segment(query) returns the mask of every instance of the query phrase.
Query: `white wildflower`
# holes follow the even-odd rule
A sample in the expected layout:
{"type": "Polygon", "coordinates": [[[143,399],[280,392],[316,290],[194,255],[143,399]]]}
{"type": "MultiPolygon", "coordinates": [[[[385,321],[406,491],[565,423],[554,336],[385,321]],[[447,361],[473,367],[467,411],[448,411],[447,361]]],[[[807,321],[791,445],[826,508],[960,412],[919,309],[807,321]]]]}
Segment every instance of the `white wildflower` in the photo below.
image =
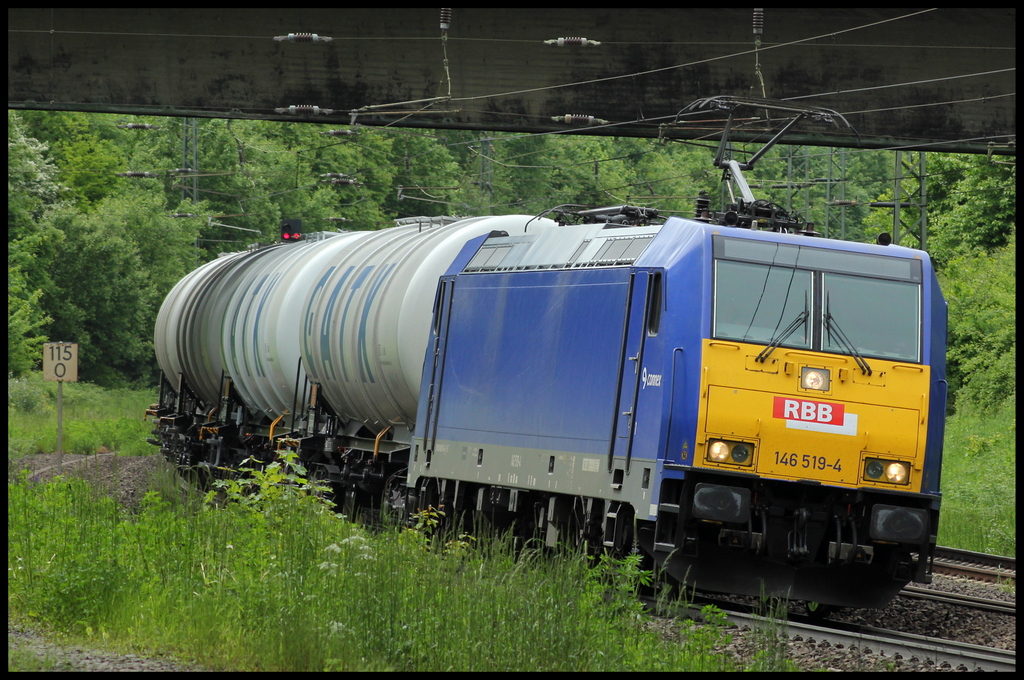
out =
{"type": "Polygon", "coordinates": [[[348,545],[359,546],[366,543],[366,539],[363,537],[358,535],[354,535],[341,541],[341,545],[348,545]]]}

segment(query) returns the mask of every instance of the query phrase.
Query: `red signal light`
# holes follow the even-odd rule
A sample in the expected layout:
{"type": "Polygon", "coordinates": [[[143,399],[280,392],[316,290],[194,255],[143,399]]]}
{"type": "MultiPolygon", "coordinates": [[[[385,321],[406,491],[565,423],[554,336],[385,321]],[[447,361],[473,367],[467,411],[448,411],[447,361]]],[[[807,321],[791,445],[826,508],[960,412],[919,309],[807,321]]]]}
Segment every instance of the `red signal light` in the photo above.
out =
{"type": "Polygon", "coordinates": [[[295,219],[284,219],[281,224],[281,240],[287,242],[298,241],[302,239],[302,224],[301,220],[295,219]]]}

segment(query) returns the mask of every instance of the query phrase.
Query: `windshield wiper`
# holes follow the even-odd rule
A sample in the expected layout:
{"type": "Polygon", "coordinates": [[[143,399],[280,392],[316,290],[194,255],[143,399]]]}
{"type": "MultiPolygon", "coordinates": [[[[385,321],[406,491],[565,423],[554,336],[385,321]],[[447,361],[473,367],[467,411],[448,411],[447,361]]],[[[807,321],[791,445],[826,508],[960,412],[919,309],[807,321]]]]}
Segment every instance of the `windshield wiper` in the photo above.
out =
{"type": "Polygon", "coordinates": [[[830,310],[828,299],[826,296],[826,314],[824,320],[824,325],[825,329],[829,334],[829,339],[832,340],[833,330],[835,333],[835,337],[846,353],[852,355],[863,374],[872,375],[872,370],[865,359],[857,350],[853,344],[842,331],[830,310]]]}
{"type": "Polygon", "coordinates": [[[809,316],[809,311],[805,308],[785,329],[774,338],[770,342],[757,356],[755,360],[763,364],[774,350],[800,327],[804,324],[809,316]]]}

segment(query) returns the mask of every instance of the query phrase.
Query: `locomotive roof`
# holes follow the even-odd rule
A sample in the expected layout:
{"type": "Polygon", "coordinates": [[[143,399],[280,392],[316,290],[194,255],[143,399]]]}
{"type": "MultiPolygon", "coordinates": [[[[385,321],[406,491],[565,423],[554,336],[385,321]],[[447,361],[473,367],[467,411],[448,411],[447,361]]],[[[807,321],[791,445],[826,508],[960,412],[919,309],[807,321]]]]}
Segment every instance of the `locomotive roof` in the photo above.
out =
{"type": "Polygon", "coordinates": [[[519,271],[545,269],[573,269],[632,265],[655,243],[649,254],[659,261],[656,266],[664,266],[674,258],[669,251],[679,251],[680,240],[690,242],[694,236],[709,238],[717,233],[723,236],[844,252],[929,261],[928,254],[922,251],[896,245],[885,246],[798,235],[725,227],[687,219],[671,218],[664,224],[641,226],[615,226],[600,224],[568,225],[533,233],[514,234],[496,233],[487,238],[462,270],[466,273],[519,271]],[[662,231],[672,233],[675,237],[654,239],[662,231]]]}

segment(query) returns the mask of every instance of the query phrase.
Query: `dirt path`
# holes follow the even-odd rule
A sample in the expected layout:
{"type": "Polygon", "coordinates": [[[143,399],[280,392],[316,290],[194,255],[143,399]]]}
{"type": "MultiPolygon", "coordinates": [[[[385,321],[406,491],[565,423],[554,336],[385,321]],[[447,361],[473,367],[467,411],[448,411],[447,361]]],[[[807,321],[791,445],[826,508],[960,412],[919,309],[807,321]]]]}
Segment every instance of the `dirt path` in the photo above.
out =
{"type": "Polygon", "coordinates": [[[200,667],[163,658],[142,656],[131,654],[121,654],[72,643],[59,642],[36,631],[14,625],[9,622],[8,631],[9,666],[12,670],[33,671],[116,672],[198,672],[207,670],[200,667]],[[10,660],[13,655],[13,666],[10,660]]]}
{"type": "Polygon", "coordinates": [[[29,470],[31,474],[29,480],[36,482],[45,482],[60,474],[59,465],[63,467],[65,475],[79,476],[90,481],[106,491],[128,508],[137,509],[153,475],[173,472],[173,468],[160,455],[144,456],[118,456],[112,453],[90,455],[74,454],[65,454],[62,459],[56,454],[35,454],[8,461],[8,478],[13,481],[21,470],[29,470]]]}

